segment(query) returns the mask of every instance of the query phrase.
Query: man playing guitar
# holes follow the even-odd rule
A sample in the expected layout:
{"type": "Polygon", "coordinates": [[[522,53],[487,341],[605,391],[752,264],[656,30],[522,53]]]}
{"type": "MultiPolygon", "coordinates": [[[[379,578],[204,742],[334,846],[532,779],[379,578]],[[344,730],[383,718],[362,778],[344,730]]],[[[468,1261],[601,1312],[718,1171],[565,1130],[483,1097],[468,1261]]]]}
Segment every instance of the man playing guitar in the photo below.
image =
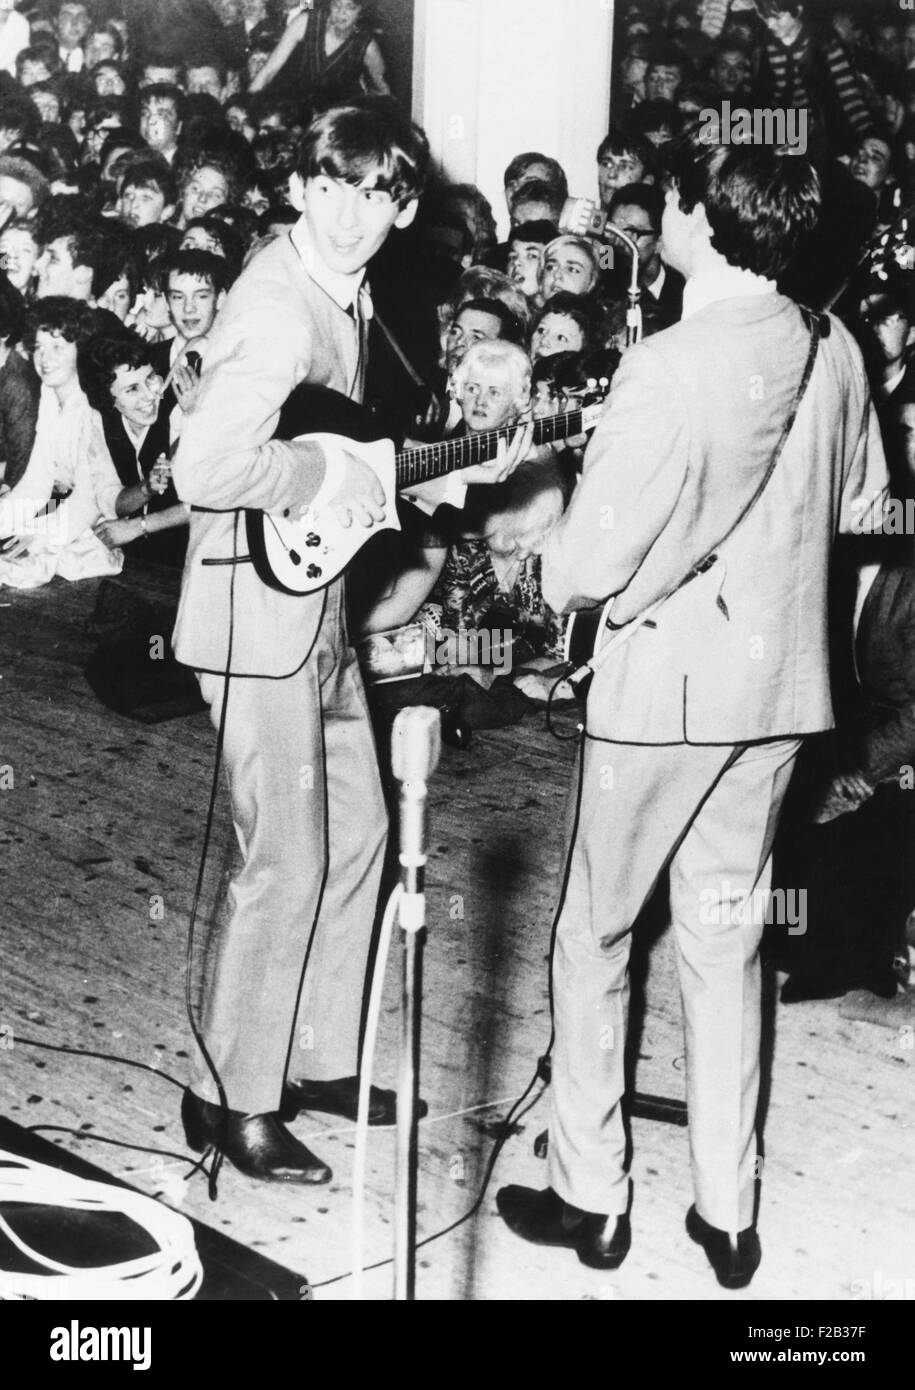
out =
{"type": "MultiPolygon", "coordinates": [[[[306,382],[361,400],[365,368],[365,322],[372,310],[363,281],[366,265],[392,230],[412,222],[429,160],[425,136],[389,99],[365,98],[317,117],[304,137],[291,192],[301,215],[289,232],[256,255],[232,289],[212,331],[198,402],[185,424],[173,471],[177,492],[192,508],[187,562],[174,641],[178,659],[194,668],[221,739],[242,863],[229,888],[225,923],[207,944],[201,1032],[214,1068],[202,1059],[181,1107],[189,1144],[213,1145],[244,1173],[261,1179],[327,1183],[331,1169],[294,1138],[280,1121],[308,1108],[354,1117],[357,1103],[357,1046],[364,985],[386,840],[387,819],[362,683],[346,629],[342,578],[312,593],[293,595],[261,583],[247,550],[243,508],[290,520],[328,506],[343,526],[373,527],[384,519],[385,495],[375,471],[342,443],[274,439],[281,409],[294,388],[306,382]]],[[[500,481],[530,447],[530,430],[524,430],[490,463],[465,471],[465,481],[500,481]]],[[[394,1093],[372,1089],[370,1123],[390,1123],[395,1112],[394,1093]]]]}

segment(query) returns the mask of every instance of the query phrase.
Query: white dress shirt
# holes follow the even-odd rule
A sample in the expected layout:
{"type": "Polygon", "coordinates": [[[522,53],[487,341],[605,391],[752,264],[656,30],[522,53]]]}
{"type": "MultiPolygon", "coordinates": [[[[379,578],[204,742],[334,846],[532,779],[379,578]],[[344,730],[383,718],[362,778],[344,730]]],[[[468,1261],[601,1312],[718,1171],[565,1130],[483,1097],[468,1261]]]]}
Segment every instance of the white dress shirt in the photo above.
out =
{"type": "Polygon", "coordinates": [[[704,271],[687,279],[684,291],[682,319],[686,320],[712,303],[733,298],[771,294],[776,292],[776,282],[749,271],[725,264],[712,270],[704,271]]]}

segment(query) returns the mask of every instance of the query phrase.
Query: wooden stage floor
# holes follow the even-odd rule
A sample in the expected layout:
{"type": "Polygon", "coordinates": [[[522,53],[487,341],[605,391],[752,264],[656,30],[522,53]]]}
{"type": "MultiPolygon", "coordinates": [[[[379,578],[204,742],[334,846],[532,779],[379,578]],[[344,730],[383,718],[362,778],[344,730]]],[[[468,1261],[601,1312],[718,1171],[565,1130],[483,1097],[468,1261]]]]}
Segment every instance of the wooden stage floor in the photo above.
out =
{"type": "MultiPolygon", "coordinates": [[[[215,1206],[199,1173],[190,1179],[177,1108],[192,1046],[184,1010],[185,939],[212,772],[214,740],[204,714],[147,727],[113,714],[97,703],[81,673],[91,646],[84,629],[98,585],[56,582],[34,594],[0,590],[0,1113],[47,1136],[309,1277],[316,1299],[348,1299],[352,1130],[319,1117],[298,1119],[294,1131],[332,1164],[335,1181],[315,1190],[261,1186],[225,1167],[215,1206]],[[147,1064],[151,1071],[77,1055],[84,1048],[147,1064]],[[165,1151],[157,1156],[107,1145],[105,1137],[165,1151]],[[34,1048],[28,1038],[78,1051],[58,1053],[34,1048]]],[[[508,1233],[495,1213],[494,1190],[508,1180],[544,1185],[544,1168],[531,1149],[547,1118],[541,1099],[506,1144],[478,1216],[419,1250],[417,1296],[425,1300],[850,1300],[878,1280],[915,1279],[915,1189],[911,1181],[915,1004],[891,1027],[844,1019],[837,1001],[780,1006],[771,987],[774,1039],[760,1230],[765,1260],[750,1289],[724,1293],[682,1226],[691,1199],[686,1130],[635,1120],[633,1248],[624,1266],[611,1276],[587,1271],[571,1252],[531,1249],[508,1233]]],[[[475,735],[470,750],[447,750],[434,780],[421,1087],[431,1110],[420,1131],[419,1225],[428,1238],[472,1206],[501,1117],[527,1084],[550,1032],[545,963],[561,871],[564,804],[575,748],[552,740],[537,714],[513,728],[475,735]]],[[[646,1007],[635,1078],[639,1091],[683,1098],[683,1051],[675,973],[668,934],[661,933],[647,952],[646,1007]]],[[[393,1131],[370,1132],[366,1247],[369,1261],[386,1260],[392,1248],[393,1131]]],[[[399,947],[388,971],[377,1080],[393,1085],[399,1002],[399,947]]],[[[224,864],[230,828],[220,802],[206,905],[224,864]]],[[[366,1276],[366,1297],[390,1298],[390,1266],[366,1276]]]]}

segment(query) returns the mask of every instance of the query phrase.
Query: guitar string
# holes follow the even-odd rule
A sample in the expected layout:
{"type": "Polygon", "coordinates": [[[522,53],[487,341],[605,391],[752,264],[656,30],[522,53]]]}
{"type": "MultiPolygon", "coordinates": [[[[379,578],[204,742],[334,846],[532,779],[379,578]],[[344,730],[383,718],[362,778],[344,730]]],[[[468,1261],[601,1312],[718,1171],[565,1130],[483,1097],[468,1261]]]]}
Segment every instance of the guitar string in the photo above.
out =
{"type": "MultiPolygon", "coordinates": [[[[500,429],[420,446],[415,449],[398,451],[394,464],[398,471],[398,487],[410,482],[427,481],[431,464],[433,477],[440,471],[448,471],[445,466],[452,455],[467,450],[473,455],[479,453],[481,448],[487,453],[503,439],[508,439],[519,426],[507,426],[500,429]],[[399,476],[403,465],[409,465],[410,475],[407,479],[399,476]]],[[[550,443],[558,437],[579,432],[584,409],[580,407],[574,411],[544,418],[535,422],[535,443],[550,443]],[[567,427],[560,433],[560,425],[567,427]]],[[[471,457],[470,465],[482,461],[477,457],[471,457]]]]}

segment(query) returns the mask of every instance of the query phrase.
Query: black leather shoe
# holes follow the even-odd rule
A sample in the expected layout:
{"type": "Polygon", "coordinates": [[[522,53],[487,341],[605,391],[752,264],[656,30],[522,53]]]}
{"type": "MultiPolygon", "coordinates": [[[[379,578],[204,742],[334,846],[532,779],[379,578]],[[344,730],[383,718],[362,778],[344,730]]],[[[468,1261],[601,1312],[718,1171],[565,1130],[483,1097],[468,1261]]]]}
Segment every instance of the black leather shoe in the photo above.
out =
{"type": "MultiPolygon", "coordinates": [[[[334,1114],[355,1122],[357,1117],[359,1081],[356,1076],[326,1081],[299,1080],[286,1082],[279,1114],[281,1120],[290,1121],[302,1110],[334,1114]]],[[[368,1121],[371,1126],[393,1125],[396,1121],[396,1092],[372,1086],[370,1090],[368,1121]]],[[[422,1118],[429,1112],[426,1102],[420,1099],[417,1106],[417,1117],[422,1118]]]]}
{"type": "Polygon", "coordinates": [[[755,1227],[751,1226],[738,1233],[736,1247],[732,1246],[729,1234],[707,1223],[692,1205],[686,1216],[686,1229],[691,1239],[703,1247],[720,1285],[728,1289],[738,1289],[746,1287],[751,1281],[761,1261],[761,1247],[755,1227]]]}
{"type": "Polygon", "coordinates": [[[314,1185],[328,1182],[332,1175],[330,1168],[286,1130],[275,1113],[248,1115],[223,1108],[200,1099],[189,1088],[183,1094],[181,1113],[187,1141],[192,1150],[200,1151],[211,1145],[222,1153],[239,1171],[248,1176],[265,1180],[314,1185]]]}
{"type": "Polygon", "coordinates": [[[574,1249],[582,1263],[594,1269],[610,1270],[618,1268],[626,1257],[631,1243],[630,1221],[626,1213],[617,1217],[586,1212],[567,1203],[551,1189],[539,1190],[513,1185],[499,1190],[496,1196],[497,1209],[508,1226],[515,1234],[532,1243],[574,1249]]]}

